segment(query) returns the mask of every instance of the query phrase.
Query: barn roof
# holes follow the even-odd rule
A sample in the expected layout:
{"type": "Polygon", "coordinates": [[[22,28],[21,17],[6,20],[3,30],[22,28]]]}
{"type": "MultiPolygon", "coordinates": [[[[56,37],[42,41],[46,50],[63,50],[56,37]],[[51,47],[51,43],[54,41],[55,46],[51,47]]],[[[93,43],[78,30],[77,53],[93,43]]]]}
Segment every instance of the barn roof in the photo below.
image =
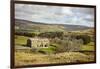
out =
{"type": "Polygon", "coordinates": [[[42,38],[37,37],[33,38],[29,38],[29,40],[50,40],[47,38],[42,38]]]}

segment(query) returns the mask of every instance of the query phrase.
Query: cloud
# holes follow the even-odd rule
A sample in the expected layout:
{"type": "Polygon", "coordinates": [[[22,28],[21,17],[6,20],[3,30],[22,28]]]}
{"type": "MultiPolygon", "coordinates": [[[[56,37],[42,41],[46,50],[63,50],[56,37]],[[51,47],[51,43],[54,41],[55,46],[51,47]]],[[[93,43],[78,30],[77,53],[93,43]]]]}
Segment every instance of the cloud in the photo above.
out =
{"type": "Polygon", "coordinates": [[[36,22],[50,23],[53,24],[53,23],[60,24],[70,24],[79,25],[92,26],[93,28],[94,24],[94,9],[92,8],[86,8],[72,7],[67,7],[53,6],[39,5],[32,5],[26,4],[28,5],[24,4],[16,4],[15,7],[15,18],[20,19],[28,20],[36,22]]]}

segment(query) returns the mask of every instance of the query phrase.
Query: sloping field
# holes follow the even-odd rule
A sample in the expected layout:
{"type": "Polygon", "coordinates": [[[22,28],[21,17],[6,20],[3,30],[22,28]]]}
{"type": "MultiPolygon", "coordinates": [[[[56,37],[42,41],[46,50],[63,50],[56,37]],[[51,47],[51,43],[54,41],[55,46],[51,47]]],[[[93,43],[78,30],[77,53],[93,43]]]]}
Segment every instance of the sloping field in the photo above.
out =
{"type": "Polygon", "coordinates": [[[16,52],[15,55],[15,66],[28,65],[44,64],[48,64],[61,63],[71,63],[86,62],[92,62],[94,59],[94,55],[86,55],[82,53],[78,52],[67,52],[55,54],[51,54],[47,55],[38,53],[31,53],[25,52],[27,53],[23,52],[16,52]]]}

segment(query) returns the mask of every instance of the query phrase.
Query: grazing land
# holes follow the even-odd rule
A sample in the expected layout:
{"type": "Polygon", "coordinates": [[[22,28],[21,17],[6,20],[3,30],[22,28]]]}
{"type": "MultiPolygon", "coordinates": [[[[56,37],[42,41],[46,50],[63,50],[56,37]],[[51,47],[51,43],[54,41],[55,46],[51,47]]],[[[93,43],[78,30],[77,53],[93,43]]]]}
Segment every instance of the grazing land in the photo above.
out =
{"type": "Polygon", "coordinates": [[[95,58],[95,44],[94,33],[94,29],[93,27],[89,27],[76,25],[72,25],[56,24],[52,24],[38,23],[29,21],[21,20],[16,19],[15,22],[15,66],[28,65],[44,64],[48,64],[65,63],[71,63],[88,62],[93,62],[95,58]],[[39,38],[44,39],[42,38],[47,38],[49,41],[50,42],[48,47],[46,48],[32,48],[27,46],[27,40],[30,38],[39,38]]]}

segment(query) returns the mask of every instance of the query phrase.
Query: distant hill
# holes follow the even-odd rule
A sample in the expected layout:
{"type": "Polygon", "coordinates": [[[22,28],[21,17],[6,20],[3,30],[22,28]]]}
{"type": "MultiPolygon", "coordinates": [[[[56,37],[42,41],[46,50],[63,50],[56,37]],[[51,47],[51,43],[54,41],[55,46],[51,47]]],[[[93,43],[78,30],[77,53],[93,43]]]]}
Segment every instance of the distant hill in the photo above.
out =
{"type": "Polygon", "coordinates": [[[90,27],[78,25],[68,25],[64,24],[63,26],[64,26],[66,30],[71,31],[79,31],[84,30],[92,28],[90,27]]]}
{"type": "Polygon", "coordinates": [[[59,31],[79,31],[89,29],[91,28],[89,27],[77,25],[73,25],[63,24],[49,24],[38,22],[34,22],[25,20],[15,19],[15,29],[18,30],[26,31],[30,31],[33,32],[31,31],[35,32],[33,31],[38,32],[36,31],[41,32],[46,32],[59,31]]]}

